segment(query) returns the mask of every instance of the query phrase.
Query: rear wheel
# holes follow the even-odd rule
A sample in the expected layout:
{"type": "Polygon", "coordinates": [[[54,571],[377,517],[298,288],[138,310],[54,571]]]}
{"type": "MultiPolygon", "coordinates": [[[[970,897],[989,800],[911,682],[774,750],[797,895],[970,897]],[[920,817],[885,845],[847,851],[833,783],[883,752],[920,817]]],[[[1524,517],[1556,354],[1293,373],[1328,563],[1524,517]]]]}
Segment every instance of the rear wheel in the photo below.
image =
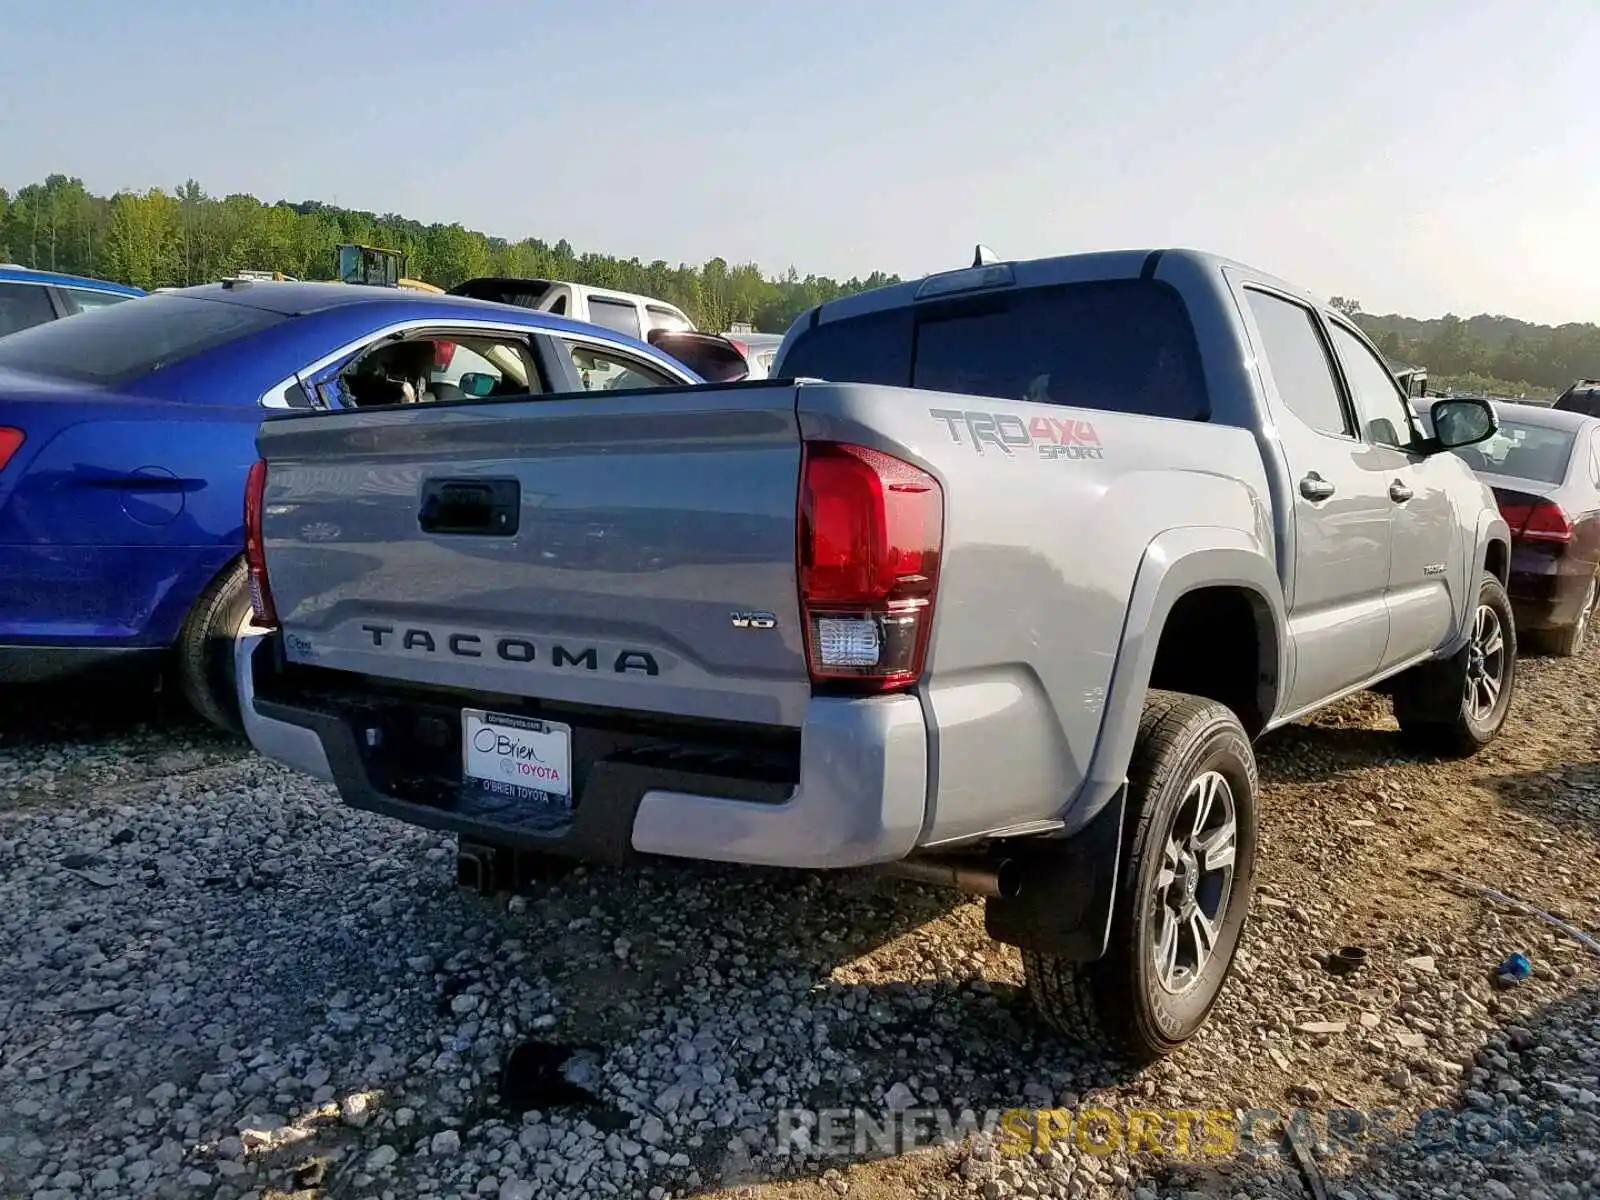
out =
{"type": "Polygon", "coordinates": [[[1083,964],[1032,951],[1023,951],[1026,986],[1043,1018],[1069,1036],[1096,1040],[1135,1062],[1148,1062],[1174,1052],[1201,1028],[1229,976],[1249,909],[1256,841],[1256,766],[1249,740],[1237,717],[1220,703],[1194,696],[1155,691],[1146,705],[1130,769],[1127,839],[1120,867],[1108,950],[1101,959],[1083,964]]]}
{"type": "Polygon", "coordinates": [[[233,562],[203,590],[185,621],[176,646],[176,672],[181,690],[190,706],[208,721],[227,732],[243,732],[233,657],[236,636],[250,609],[245,566],[241,558],[233,562]]]}
{"type": "Polygon", "coordinates": [[[1482,578],[1468,643],[1450,659],[1422,664],[1405,673],[1394,690],[1394,714],[1404,737],[1428,752],[1459,757],[1473,754],[1498,736],[1508,713],[1515,684],[1517,640],[1511,604],[1497,577],[1486,573],[1482,578]]]}

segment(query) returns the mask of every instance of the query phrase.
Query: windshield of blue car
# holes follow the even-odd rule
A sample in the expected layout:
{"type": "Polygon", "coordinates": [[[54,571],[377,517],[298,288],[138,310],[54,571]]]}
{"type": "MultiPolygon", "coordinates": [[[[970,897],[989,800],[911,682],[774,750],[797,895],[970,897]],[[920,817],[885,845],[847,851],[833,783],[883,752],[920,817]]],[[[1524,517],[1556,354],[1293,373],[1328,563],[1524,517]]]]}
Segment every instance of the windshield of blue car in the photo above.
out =
{"type": "Polygon", "coordinates": [[[259,331],[286,319],[280,314],[228,303],[167,294],[143,297],[43,324],[0,338],[0,368],[100,386],[116,386],[222,344],[259,331]]]}
{"type": "Polygon", "coordinates": [[[1572,430],[1502,420],[1499,431],[1486,441],[1452,451],[1476,471],[1551,484],[1560,484],[1565,478],[1576,435],[1572,430]]]}

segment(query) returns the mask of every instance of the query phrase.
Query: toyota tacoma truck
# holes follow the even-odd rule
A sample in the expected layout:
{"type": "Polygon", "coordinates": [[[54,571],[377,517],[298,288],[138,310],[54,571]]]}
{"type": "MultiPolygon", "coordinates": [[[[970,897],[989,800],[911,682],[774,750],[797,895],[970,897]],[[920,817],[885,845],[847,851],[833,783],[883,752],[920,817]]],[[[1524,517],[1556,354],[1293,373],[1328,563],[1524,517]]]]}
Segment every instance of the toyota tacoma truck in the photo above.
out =
{"type": "Polygon", "coordinates": [[[1486,400],[1440,400],[1424,437],[1384,359],[1352,322],[1302,291],[1247,266],[1192,251],[1114,252],[999,263],[981,250],[973,266],[824,303],[792,325],[768,380],[278,416],[261,425],[246,507],[248,571],[255,613],[236,645],[246,727],[260,752],[333,782],[346,804],[459,836],[464,875],[511,883],[556,858],[616,864],[643,855],[810,869],[877,867],[985,896],[989,934],[1021,949],[1030,995],[1048,1022],[1145,1062],[1171,1052],[1198,1031],[1229,974],[1249,908],[1257,848],[1256,737],[1362,688],[1390,693],[1402,738],[1443,755],[1470,755],[1500,731],[1513,693],[1516,640],[1505,591],[1509,536],[1491,493],[1449,449],[1491,437],[1499,421],[1486,400]]]}

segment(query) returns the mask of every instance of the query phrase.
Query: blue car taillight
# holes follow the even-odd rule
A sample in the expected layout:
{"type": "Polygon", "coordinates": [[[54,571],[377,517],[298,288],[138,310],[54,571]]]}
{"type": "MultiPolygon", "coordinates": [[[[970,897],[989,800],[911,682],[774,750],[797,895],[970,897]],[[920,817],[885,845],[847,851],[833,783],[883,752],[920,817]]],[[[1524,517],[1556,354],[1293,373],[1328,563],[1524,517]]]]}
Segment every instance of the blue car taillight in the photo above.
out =
{"type": "Polygon", "coordinates": [[[21,429],[7,426],[0,426],[0,470],[4,469],[17,450],[25,440],[25,434],[21,429]]]}

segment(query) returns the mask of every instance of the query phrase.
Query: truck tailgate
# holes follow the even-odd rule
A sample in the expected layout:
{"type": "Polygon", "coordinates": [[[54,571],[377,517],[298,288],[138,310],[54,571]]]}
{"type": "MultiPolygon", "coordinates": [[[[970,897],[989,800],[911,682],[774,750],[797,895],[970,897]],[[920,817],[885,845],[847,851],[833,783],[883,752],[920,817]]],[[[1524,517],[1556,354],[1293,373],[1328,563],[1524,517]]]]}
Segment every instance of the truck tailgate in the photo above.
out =
{"type": "Polygon", "coordinates": [[[795,558],[800,441],[793,384],[748,384],[561,399],[420,406],[272,419],[263,423],[257,445],[268,466],[262,529],[270,585],[290,662],[473,691],[692,717],[799,726],[810,690],[800,633],[795,558]]]}

